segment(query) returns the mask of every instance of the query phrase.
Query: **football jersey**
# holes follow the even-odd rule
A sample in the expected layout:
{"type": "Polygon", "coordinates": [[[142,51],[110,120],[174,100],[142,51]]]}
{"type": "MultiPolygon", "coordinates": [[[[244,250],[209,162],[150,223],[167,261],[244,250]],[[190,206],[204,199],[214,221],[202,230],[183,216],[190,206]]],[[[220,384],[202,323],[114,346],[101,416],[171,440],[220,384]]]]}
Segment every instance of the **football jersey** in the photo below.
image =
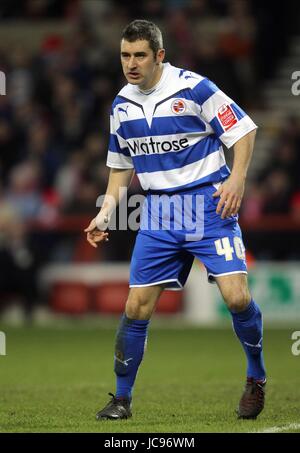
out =
{"type": "Polygon", "coordinates": [[[229,148],[245,135],[257,127],[248,115],[229,97],[208,79],[188,70],[177,68],[165,62],[160,80],[153,90],[141,91],[137,85],[128,84],[121,89],[113,102],[110,119],[110,136],[107,160],[107,167],[121,169],[134,168],[143,189],[147,191],[172,192],[200,185],[222,182],[229,176],[230,171],[225,162],[223,144],[229,148]]]}

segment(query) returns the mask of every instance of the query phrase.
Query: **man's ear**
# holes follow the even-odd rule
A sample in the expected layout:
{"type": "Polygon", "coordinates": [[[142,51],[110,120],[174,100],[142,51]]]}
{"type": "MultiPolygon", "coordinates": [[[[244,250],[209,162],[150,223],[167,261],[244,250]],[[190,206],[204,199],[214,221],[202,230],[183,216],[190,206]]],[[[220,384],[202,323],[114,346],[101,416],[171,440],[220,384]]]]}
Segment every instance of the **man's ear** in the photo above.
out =
{"type": "Polygon", "coordinates": [[[156,56],[156,64],[158,65],[164,60],[165,54],[165,49],[159,49],[156,56]]]}

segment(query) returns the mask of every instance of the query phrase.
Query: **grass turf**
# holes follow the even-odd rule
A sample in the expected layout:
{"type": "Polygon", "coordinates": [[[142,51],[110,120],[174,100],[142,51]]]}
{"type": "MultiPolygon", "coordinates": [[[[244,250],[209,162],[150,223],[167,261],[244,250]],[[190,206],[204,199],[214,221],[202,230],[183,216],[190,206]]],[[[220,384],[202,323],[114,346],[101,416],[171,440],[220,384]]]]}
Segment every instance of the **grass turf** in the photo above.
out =
{"type": "Polygon", "coordinates": [[[145,433],[258,432],[271,429],[288,432],[300,432],[299,402],[300,398],[300,356],[293,356],[291,352],[291,334],[294,329],[276,330],[266,330],[264,342],[268,380],[266,408],[257,420],[236,420],[235,409],[244,386],[245,358],[241,347],[231,330],[210,330],[198,328],[160,329],[152,327],[149,332],[147,353],[139,373],[134,392],[133,418],[123,421],[95,421],[95,413],[107,403],[109,391],[114,391],[113,356],[115,329],[89,328],[78,326],[63,329],[30,327],[0,329],[6,333],[7,356],[0,356],[0,432],[66,432],[145,433]]]}

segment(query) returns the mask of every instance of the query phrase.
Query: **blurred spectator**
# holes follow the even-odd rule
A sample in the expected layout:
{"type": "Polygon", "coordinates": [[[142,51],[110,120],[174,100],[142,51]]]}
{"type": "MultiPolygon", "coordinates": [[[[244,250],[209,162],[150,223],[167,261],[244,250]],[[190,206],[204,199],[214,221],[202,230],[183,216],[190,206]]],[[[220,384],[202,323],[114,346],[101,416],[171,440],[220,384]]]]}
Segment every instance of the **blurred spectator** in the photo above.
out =
{"type": "Polygon", "coordinates": [[[233,0],[228,3],[228,16],[222,22],[222,27],[219,36],[219,48],[225,57],[229,58],[234,66],[236,75],[237,73],[241,92],[240,99],[243,105],[249,105],[253,99],[252,93],[255,92],[255,78],[253,56],[256,28],[254,18],[250,10],[248,0],[233,0]]]}
{"type": "Polygon", "coordinates": [[[11,103],[13,107],[29,102],[32,98],[33,90],[33,80],[30,56],[26,52],[22,47],[15,48],[10,56],[10,60],[11,68],[10,75],[8,81],[8,86],[7,93],[9,97],[11,103]]]}
{"type": "Polygon", "coordinates": [[[38,217],[41,211],[42,205],[42,198],[39,189],[40,168],[36,165],[26,162],[15,167],[11,173],[9,186],[5,194],[5,198],[14,211],[18,214],[23,221],[24,221],[38,217]]]}
{"type": "Polygon", "coordinates": [[[186,14],[185,10],[176,8],[170,11],[168,15],[167,26],[168,34],[170,42],[173,45],[169,47],[172,49],[168,54],[167,57],[172,62],[175,56],[178,66],[183,67],[190,67],[190,65],[193,65],[193,37],[191,31],[187,13],[186,14]],[[174,50],[176,55],[173,54],[172,50],[174,50]]]}
{"type": "Polygon", "coordinates": [[[264,182],[265,193],[263,211],[262,209],[263,214],[268,214],[272,213],[281,214],[287,214],[290,210],[290,201],[292,193],[292,185],[289,179],[289,175],[287,173],[284,169],[277,168],[270,171],[266,178],[264,182]]]}
{"type": "Polygon", "coordinates": [[[32,19],[40,20],[44,18],[56,18],[63,17],[67,14],[70,9],[78,4],[78,0],[24,0],[21,2],[18,0],[1,0],[0,9],[0,17],[5,18],[24,18],[24,17],[32,19]]]}
{"type": "Polygon", "coordinates": [[[18,140],[17,136],[14,132],[13,128],[13,124],[8,120],[0,117],[0,174],[1,180],[5,185],[8,181],[8,176],[15,165],[17,164],[21,157],[21,153],[18,147],[18,140]]]}
{"type": "Polygon", "coordinates": [[[27,161],[16,166],[11,173],[10,178],[10,183],[3,196],[4,199],[18,216],[22,222],[27,222],[37,220],[45,224],[51,224],[57,216],[56,208],[58,203],[54,197],[50,197],[50,193],[46,191],[44,192],[40,191],[40,184],[41,170],[39,165],[33,162],[27,161]]]}
{"type": "Polygon", "coordinates": [[[64,212],[67,214],[76,214],[74,215],[83,214],[97,213],[96,204],[96,200],[99,195],[99,191],[96,184],[90,180],[84,180],[79,183],[77,190],[74,195],[70,202],[65,206],[64,212]]]}
{"type": "Polygon", "coordinates": [[[242,91],[240,87],[240,83],[238,78],[232,61],[227,57],[219,53],[218,48],[218,44],[213,37],[206,37],[194,45],[194,49],[195,53],[194,57],[195,67],[195,71],[208,78],[214,81],[217,86],[231,97],[240,101],[242,98],[242,91]],[[222,72],[218,69],[222,66],[222,72]]]}
{"type": "Polygon", "coordinates": [[[61,206],[63,211],[72,202],[74,195],[78,190],[81,181],[85,166],[85,157],[82,149],[78,149],[71,154],[63,166],[61,166],[56,176],[55,183],[55,189],[58,194],[61,201],[61,206]]]}
{"type": "Polygon", "coordinates": [[[250,181],[249,181],[246,186],[245,192],[240,212],[240,214],[244,220],[249,221],[254,221],[258,219],[262,216],[263,212],[264,205],[265,199],[264,193],[265,191],[264,187],[260,184],[250,181]]]}
{"type": "Polygon", "coordinates": [[[8,203],[4,203],[1,199],[0,204],[0,304],[0,314],[5,308],[7,303],[11,297],[17,298],[22,304],[25,316],[27,321],[31,321],[34,309],[38,301],[37,270],[37,264],[33,252],[30,248],[27,241],[25,228],[20,218],[12,206],[8,203]]]}
{"type": "Polygon", "coordinates": [[[300,191],[299,191],[295,193],[294,194],[291,201],[291,214],[293,219],[299,222],[300,222],[300,191]]]}
{"type": "Polygon", "coordinates": [[[48,188],[53,186],[54,180],[58,170],[64,160],[57,143],[55,143],[49,126],[44,121],[38,121],[32,125],[28,132],[28,140],[27,147],[25,151],[27,160],[40,167],[40,189],[48,188]]]}

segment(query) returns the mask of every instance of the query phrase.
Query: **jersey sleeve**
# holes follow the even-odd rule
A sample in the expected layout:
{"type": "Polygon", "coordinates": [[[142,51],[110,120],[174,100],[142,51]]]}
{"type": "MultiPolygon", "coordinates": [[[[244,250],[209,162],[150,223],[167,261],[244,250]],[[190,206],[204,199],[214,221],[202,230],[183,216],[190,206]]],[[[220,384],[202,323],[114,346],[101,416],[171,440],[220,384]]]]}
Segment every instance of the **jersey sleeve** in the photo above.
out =
{"type": "Polygon", "coordinates": [[[134,168],[131,156],[127,144],[126,140],[122,137],[118,131],[120,124],[116,113],[112,110],[110,117],[110,136],[109,140],[107,160],[106,165],[111,168],[122,169],[129,169],[134,168]]]}
{"type": "Polygon", "coordinates": [[[237,141],[248,133],[257,128],[257,126],[253,121],[235,102],[216,86],[213,82],[206,78],[205,78],[193,89],[196,102],[201,106],[201,116],[211,127],[216,136],[221,140],[224,145],[228,148],[232,147],[237,141]]]}

